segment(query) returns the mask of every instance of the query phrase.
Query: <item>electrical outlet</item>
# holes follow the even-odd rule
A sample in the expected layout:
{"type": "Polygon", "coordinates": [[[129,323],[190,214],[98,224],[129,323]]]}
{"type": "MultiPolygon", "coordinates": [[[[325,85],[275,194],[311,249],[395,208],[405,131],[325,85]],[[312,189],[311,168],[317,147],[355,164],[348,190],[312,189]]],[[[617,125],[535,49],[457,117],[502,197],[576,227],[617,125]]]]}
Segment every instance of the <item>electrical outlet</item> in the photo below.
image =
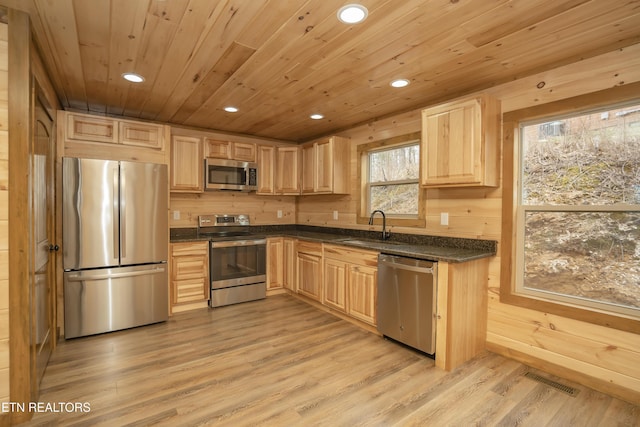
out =
{"type": "Polygon", "coordinates": [[[339,211],[335,210],[333,212],[333,220],[338,220],[338,212],[339,211]]]}
{"type": "Polygon", "coordinates": [[[173,212],[173,219],[176,220],[180,220],[180,211],[176,210],[174,211],[173,212]]]}
{"type": "Polygon", "coordinates": [[[283,217],[283,213],[282,210],[277,210],[277,218],[281,218],[283,217]]]}
{"type": "Polygon", "coordinates": [[[445,212],[443,212],[441,213],[440,224],[443,225],[449,225],[449,214],[445,212]]]}

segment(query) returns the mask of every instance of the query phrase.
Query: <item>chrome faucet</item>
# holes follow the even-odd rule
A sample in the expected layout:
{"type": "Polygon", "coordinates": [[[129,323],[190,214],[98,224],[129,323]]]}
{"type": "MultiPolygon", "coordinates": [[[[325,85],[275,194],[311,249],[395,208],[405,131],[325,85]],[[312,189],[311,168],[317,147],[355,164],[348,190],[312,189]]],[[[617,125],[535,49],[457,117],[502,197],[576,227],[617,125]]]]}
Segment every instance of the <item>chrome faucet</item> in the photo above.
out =
{"type": "Polygon", "coordinates": [[[375,213],[380,213],[382,216],[383,221],[382,226],[382,240],[387,240],[390,236],[390,232],[386,230],[386,217],[385,213],[381,210],[374,210],[371,214],[371,215],[369,219],[369,225],[373,225],[373,221],[375,213]]]}

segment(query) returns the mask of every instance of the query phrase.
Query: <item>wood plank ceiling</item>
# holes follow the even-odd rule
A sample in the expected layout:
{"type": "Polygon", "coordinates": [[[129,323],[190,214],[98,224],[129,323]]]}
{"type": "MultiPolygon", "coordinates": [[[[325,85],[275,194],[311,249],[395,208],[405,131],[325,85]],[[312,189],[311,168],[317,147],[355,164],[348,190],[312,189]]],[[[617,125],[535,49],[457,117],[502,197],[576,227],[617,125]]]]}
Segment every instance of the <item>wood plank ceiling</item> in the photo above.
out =
{"type": "Polygon", "coordinates": [[[69,109],[118,116],[123,116],[294,141],[304,141],[391,114],[420,107],[640,42],[640,4],[639,0],[360,0],[370,13],[363,23],[347,26],[336,19],[336,11],[350,0],[26,0],[19,6],[30,13],[45,62],[62,105],[69,109]],[[144,83],[128,83],[120,77],[129,70],[145,76],[144,83]],[[408,78],[412,84],[399,90],[388,85],[396,78],[408,78]],[[229,104],[240,108],[238,113],[227,113],[222,109],[229,104]],[[311,113],[323,113],[324,120],[310,120],[311,113]]]}

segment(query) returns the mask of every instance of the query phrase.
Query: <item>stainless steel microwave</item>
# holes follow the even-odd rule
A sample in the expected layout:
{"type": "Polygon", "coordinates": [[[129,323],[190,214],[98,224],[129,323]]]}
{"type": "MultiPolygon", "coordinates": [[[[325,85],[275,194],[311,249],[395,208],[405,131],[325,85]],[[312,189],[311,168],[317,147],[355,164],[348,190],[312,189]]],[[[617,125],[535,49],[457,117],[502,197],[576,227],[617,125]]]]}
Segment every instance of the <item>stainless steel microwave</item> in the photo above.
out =
{"type": "Polygon", "coordinates": [[[253,191],[257,190],[257,163],[231,160],[207,158],[204,165],[205,185],[205,190],[224,190],[247,191],[253,191]]]}

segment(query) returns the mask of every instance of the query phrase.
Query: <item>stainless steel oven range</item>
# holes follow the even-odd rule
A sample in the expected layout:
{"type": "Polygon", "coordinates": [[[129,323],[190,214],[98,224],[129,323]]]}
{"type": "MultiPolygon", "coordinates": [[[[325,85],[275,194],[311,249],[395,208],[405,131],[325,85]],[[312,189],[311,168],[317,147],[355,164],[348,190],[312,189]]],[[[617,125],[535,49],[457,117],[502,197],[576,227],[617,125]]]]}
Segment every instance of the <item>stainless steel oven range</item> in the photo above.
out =
{"type": "Polygon", "coordinates": [[[217,307],[266,298],[266,239],[261,236],[254,236],[249,233],[249,215],[205,215],[199,217],[199,224],[198,231],[200,235],[210,237],[210,295],[209,306],[217,307]]]}

